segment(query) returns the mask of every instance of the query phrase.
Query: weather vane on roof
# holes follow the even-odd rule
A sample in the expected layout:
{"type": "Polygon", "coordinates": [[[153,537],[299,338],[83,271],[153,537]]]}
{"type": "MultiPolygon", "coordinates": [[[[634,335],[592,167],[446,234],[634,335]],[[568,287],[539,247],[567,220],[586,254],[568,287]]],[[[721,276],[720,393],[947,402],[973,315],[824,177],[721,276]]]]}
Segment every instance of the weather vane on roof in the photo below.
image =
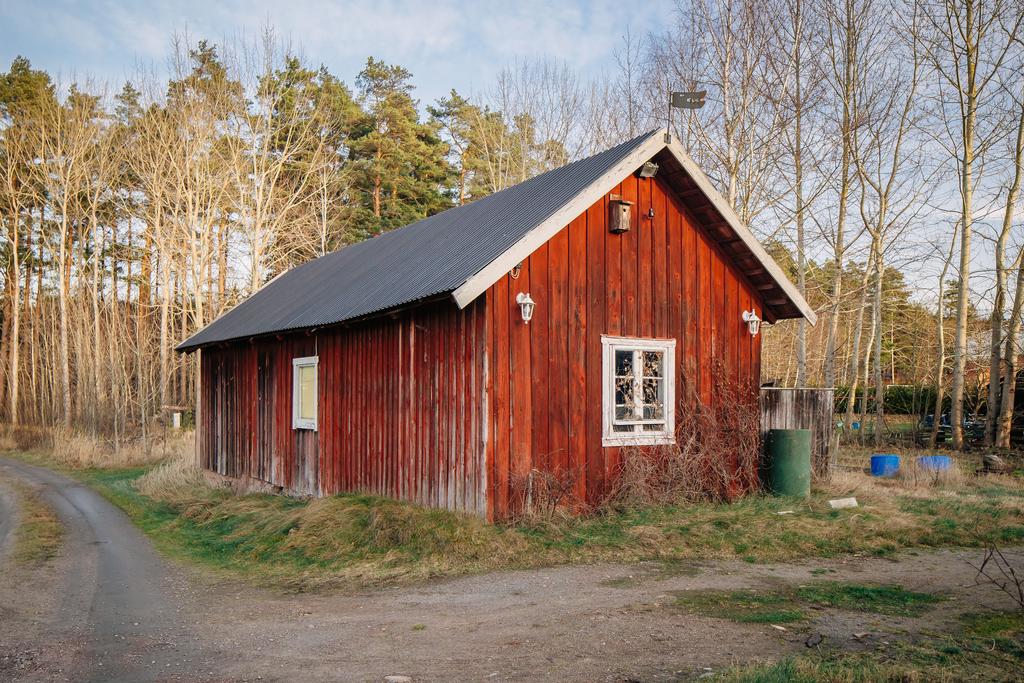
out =
{"type": "Polygon", "coordinates": [[[672,109],[685,109],[694,110],[702,108],[705,104],[706,90],[692,91],[673,91],[669,87],[668,94],[668,123],[665,136],[665,143],[671,142],[672,119],[672,109]]]}

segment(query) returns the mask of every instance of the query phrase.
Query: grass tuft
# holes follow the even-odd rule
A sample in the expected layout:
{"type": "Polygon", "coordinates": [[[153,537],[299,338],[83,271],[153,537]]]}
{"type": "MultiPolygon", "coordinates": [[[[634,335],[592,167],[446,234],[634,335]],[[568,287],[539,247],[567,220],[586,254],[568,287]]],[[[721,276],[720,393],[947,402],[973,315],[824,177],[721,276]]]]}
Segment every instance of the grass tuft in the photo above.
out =
{"type": "Polygon", "coordinates": [[[944,598],[936,595],[907,591],[899,586],[874,586],[835,582],[825,582],[788,590],[762,591],[746,590],[724,591],[687,591],[676,593],[675,606],[701,615],[726,619],[742,623],[772,623],[777,624],[803,621],[808,618],[808,607],[821,607],[904,616],[916,616],[944,598]]]}
{"type": "Polygon", "coordinates": [[[206,486],[206,481],[202,472],[196,465],[194,454],[187,449],[163,462],[139,477],[134,487],[141,493],[155,500],[166,502],[174,502],[188,497],[191,493],[206,486]]]}
{"type": "Polygon", "coordinates": [[[13,558],[18,565],[29,567],[39,567],[50,561],[59,551],[63,537],[64,528],[54,512],[39,496],[34,490],[24,484],[13,482],[12,486],[17,496],[19,516],[19,525],[16,532],[13,558]]]}
{"type": "Polygon", "coordinates": [[[864,585],[836,582],[828,582],[799,587],[795,596],[800,600],[822,606],[846,610],[861,611],[900,616],[917,616],[942,599],[939,595],[909,591],[898,585],[864,585]]]}
{"type": "Polygon", "coordinates": [[[792,600],[791,596],[781,592],[744,590],[734,591],[710,591],[680,592],[676,594],[675,605],[688,611],[707,616],[722,618],[741,623],[779,624],[803,621],[808,617],[801,607],[792,600]]]}

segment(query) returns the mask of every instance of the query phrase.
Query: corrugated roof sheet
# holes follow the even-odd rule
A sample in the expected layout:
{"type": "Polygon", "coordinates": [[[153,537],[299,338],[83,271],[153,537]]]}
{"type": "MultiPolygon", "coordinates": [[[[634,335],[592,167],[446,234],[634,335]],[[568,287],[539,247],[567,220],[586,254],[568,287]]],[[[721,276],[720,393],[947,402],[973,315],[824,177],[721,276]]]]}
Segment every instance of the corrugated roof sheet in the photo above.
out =
{"type": "Polygon", "coordinates": [[[350,320],[455,290],[631,153],[661,131],[652,131],[591,157],[567,165],[491,195],[328,254],[286,272],[178,346],[178,351],[187,351],[204,345],[283,331],[316,327],[350,320]]]}

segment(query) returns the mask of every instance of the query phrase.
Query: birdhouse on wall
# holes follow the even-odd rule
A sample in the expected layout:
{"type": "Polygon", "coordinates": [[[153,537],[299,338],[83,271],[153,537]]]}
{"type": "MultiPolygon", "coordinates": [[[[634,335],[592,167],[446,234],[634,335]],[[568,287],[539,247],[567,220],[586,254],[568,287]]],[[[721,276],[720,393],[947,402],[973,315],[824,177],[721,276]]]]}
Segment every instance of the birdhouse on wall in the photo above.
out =
{"type": "Polygon", "coordinates": [[[609,220],[609,229],[611,233],[622,233],[630,230],[631,224],[631,209],[633,202],[622,199],[620,196],[614,195],[610,198],[609,207],[610,211],[609,220]]]}

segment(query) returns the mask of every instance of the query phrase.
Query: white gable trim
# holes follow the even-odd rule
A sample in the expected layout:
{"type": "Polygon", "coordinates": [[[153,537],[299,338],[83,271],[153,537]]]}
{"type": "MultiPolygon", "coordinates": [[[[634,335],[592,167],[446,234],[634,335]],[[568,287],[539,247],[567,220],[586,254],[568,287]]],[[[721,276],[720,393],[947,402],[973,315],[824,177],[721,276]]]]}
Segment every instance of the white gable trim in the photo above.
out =
{"type": "Polygon", "coordinates": [[[525,234],[520,240],[456,289],[452,295],[460,309],[464,308],[514,267],[555,235],[659,151],[664,145],[662,131],[655,131],[644,144],[637,148],[543,222],[525,234]]]}
{"type": "Polygon", "coordinates": [[[816,321],[816,314],[774,261],[696,164],[675,140],[666,145],[664,141],[664,130],[654,131],[645,142],[543,222],[525,234],[521,239],[490,263],[454,290],[453,297],[459,308],[464,308],[508,272],[556,234],[643,164],[664,149],[668,149],[776,283],[812,326],[816,321]]]}
{"type": "Polygon", "coordinates": [[[727,200],[717,191],[707,177],[678,142],[674,138],[668,145],[668,149],[687,172],[690,177],[747,247],[760,264],[764,267],[770,276],[797,308],[810,325],[814,326],[816,322],[816,314],[771,256],[767,253],[759,241],[741,220],[727,200]]]}

